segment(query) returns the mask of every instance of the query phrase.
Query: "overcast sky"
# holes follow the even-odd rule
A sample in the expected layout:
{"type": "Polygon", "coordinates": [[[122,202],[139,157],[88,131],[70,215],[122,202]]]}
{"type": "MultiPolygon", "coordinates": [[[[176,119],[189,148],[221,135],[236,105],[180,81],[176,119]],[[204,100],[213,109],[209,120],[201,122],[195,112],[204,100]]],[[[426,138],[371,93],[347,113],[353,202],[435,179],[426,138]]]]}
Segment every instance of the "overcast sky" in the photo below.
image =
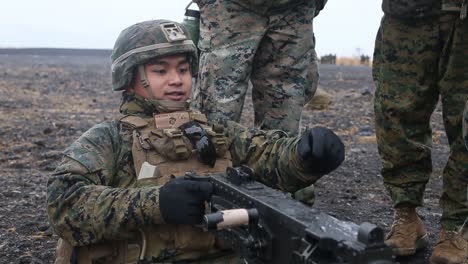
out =
{"type": "MultiPolygon", "coordinates": [[[[14,0],[16,1],[2,1],[0,15],[0,47],[46,47],[69,48],[89,48],[110,49],[121,30],[126,27],[137,22],[152,19],[164,18],[177,21],[182,21],[185,7],[189,0],[172,0],[168,1],[158,0],[112,0],[79,0],[75,1],[57,0],[14,0]]],[[[329,0],[325,8],[314,21],[314,26],[317,42],[317,51],[320,56],[331,53],[341,56],[353,56],[361,54],[372,54],[374,39],[382,13],[380,0],[329,0]]]]}

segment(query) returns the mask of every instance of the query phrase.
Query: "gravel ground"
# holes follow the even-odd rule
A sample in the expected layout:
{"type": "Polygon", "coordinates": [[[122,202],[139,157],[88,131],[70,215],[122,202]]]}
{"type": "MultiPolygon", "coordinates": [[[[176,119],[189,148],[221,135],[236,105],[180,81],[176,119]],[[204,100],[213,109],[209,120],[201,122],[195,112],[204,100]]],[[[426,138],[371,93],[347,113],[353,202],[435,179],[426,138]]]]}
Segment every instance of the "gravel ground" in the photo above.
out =
{"type": "MultiPolygon", "coordinates": [[[[0,53],[0,186],[0,236],[0,263],[52,263],[57,236],[48,224],[45,203],[47,178],[57,163],[61,152],[81,134],[94,124],[116,117],[120,94],[111,92],[109,58],[100,53],[89,56],[85,54],[67,53],[62,51],[61,56],[48,53],[33,55],[0,53]]],[[[316,186],[317,196],[316,207],[340,219],[353,221],[359,223],[366,221],[374,223],[388,231],[392,220],[391,202],[382,185],[381,166],[376,147],[372,107],[374,88],[371,77],[371,68],[364,66],[347,66],[321,65],[320,70],[321,75],[320,86],[334,97],[332,104],[325,110],[304,110],[302,127],[320,125],[334,129],[346,143],[346,159],[342,166],[331,174],[324,177],[316,186]]],[[[449,151],[441,120],[441,112],[439,106],[433,116],[433,156],[434,172],[427,186],[425,198],[425,207],[420,210],[429,231],[432,246],[435,242],[441,213],[437,203],[441,192],[441,171],[446,161],[449,151]]],[[[395,260],[401,263],[426,263],[431,250],[418,253],[415,257],[395,260]]],[[[242,122],[251,126],[253,118],[251,100],[247,100],[242,122]]]]}

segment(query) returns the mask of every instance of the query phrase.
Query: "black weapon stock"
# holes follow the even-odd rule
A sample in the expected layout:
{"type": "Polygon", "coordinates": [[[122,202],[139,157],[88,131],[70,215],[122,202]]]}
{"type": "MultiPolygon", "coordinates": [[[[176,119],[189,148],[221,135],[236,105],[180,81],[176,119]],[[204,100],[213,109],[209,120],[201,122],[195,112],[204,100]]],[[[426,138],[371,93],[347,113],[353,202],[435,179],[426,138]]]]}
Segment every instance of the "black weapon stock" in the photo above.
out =
{"type": "Polygon", "coordinates": [[[384,244],[383,229],[369,223],[358,225],[352,222],[341,221],[316,209],[307,206],[293,199],[289,195],[252,180],[250,168],[244,166],[236,168],[227,168],[227,174],[213,174],[208,177],[189,177],[200,180],[208,180],[213,183],[214,191],[210,204],[213,213],[205,215],[205,228],[215,230],[217,238],[225,245],[231,248],[246,259],[247,263],[348,263],[353,264],[358,263],[381,264],[392,263],[392,250],[384,244]],[[230,214],[229,209],[247,208],[233,220],[227,219],[230,214]]]}

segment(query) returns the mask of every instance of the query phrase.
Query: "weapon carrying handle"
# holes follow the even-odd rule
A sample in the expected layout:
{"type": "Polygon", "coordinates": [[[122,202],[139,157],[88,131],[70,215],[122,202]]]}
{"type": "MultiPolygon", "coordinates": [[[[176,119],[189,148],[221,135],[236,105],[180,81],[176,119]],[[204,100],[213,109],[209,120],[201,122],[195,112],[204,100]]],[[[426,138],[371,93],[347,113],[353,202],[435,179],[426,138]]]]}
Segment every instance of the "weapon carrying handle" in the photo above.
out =
{"type": "Polygon", "coordinates": [[[259,216],[257,209],[253,208],[251,209],[234,209],[219,211],[214,213],[206,214],[203,218],[203,224],[206,229],[211,230],[220,230],[222,229],[255,224],[258,222],[259,216]]]}

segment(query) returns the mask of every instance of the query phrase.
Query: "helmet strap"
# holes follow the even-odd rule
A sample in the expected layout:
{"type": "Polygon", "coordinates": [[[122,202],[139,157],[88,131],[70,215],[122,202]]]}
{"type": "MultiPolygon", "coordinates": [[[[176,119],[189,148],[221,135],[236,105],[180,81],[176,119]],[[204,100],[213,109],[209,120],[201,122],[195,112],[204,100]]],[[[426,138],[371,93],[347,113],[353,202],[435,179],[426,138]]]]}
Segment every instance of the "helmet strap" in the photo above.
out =
{"type": "Polygon", "coordinates": [[[145,66],[142,64],[141,63],[138,67],[138,71],[140,79],[141,84],[142,84],[146,91],[149,96],[150,99],[155,99],[147,78],[145,71],[145,66]]]}

